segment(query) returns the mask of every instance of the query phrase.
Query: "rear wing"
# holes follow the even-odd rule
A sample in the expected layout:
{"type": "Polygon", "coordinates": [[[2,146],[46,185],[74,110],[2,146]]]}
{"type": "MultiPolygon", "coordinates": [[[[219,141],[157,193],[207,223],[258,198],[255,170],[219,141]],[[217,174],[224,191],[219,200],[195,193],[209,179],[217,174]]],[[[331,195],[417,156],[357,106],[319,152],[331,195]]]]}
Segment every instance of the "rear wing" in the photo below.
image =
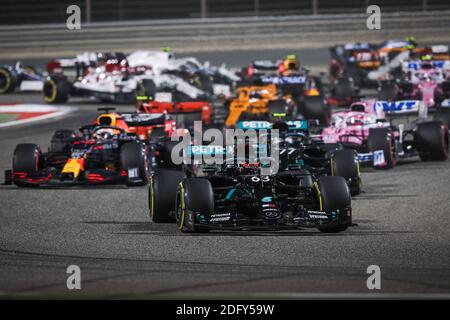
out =
{"type": "Polygon", "coordinates": [[[279,65],[281,62],[282,61],[263,60],[256,60],[252,62],[252,67],[256,69],[263,70],[277,70],[279,65]]]}
{"type": "Polygon", "coordinates": [[[390,120],[391,125],[407,125],[408,129],[413,124],[421,120],[426,120],[428,115],[428,109],[422,101],[414,100],[404,100],[400,101],[376,101],[374,104],[375,113],[378,114],[384,112],[386,118],[390,120]]]}
{"type": "Polygon", "coordinates": [[[299,84],[297,85],[305,84],[306,82],[306,76],[304,75],[294,75],[290,76],[266,76],[261,78],[261,81],[265,84],[284,85],[299,84]]]}
{"type": "MultiPolygon", "coordinates": [[[[273,124],[267,121],[241,121],[237,123],[237,129],[247,130],[251,129],[256,130],[272,130],[273,124]]],[[[308,132],[309,128],[309,120],[289,120],[285,121],[288,131],[294,132],[297,131],[308,132]]]]}
{"type": "Polygon", "coordinates": [[[415,115],[417,114],[419,118],[427,118],[427,108],[423,102],[418,100],[402,100],[400,101],[375,101],[373,105],[375,114],[379,114],[382,112],[389,117],[402,116],[415,115]]]}
{"type": "Polygon", "coordinates": [[[147,126],[164,125],[166,120],[167,120],[167,116],[166,114],[158,113],[146,114],[148,113],[122,113],[121,115],[123,119],[127,124],[127,125],[132,127],[147,126]]]}

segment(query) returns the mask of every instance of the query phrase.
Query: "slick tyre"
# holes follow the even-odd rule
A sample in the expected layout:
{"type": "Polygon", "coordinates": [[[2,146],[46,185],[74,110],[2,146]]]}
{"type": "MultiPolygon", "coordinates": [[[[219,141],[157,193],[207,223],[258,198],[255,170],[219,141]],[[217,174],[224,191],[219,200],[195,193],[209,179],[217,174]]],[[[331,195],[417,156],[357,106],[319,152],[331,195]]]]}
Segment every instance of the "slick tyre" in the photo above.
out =
{"type": "MultiPolygon", "coordinates": [[[[320,201],[322,206],[321,210],[328,212],[344,212],[351,207],[351,200],[350,191],[344,178],[335,176],[335,177],[323,176],[318,179],[317,186],[320,201]]],[[[341,232],[347,229],[350,224],[351,226],[351,217],[342,218],[336,225],[319,228],[319,232],[330,233],[334,233],[341,232]]]]}
{"type": "Polygon", "coordinates": [[[145,96],[150,98],[154,98],[155,94],[156,94],[157,88],[153,80],[149,79],[144,79],[138,83],[136,87],[136,97],[140,97],[145,96]]]}
{"type": "Polygon", "coordinates": [[[419,123],[417,129],[415,139],[420,158],[424,161],[442,161],[447,159],[449,154],[449,138],[448,127],[443,123],[439,121],[431,121],[427,122],[419,123]]]}
{"type": "Polygon", "coordinates": [[[291,110],[289,110],[289,107],[285,100],[275,100],[269,102],[268,107],[271,119],[272,120],[274,120],[280,117],[283,117],[290,116],[291,110]]]}
{"type": "Polygon", "coordinates": [[[160,151],[160,159],[159,164],[161,168],[176,170],[181,170],[182,166],[181,164],[175,164],[173,160],[172,159],[172,152],[177,152],[177,150],[179,151],[177,155],[178,157],[182,159],[183,155],[182,148],[179,148],[179,142],[175,141],[168,140],[163,146],[160,151]],[[178,148],[179,149],[175,150],[174,149],[178,147],[178,148]]]}
{"type": "Polygon", "coordinates": [[[167,134],[164,129],[165,128],[154,128],[150,134],[148,138],[148,140],[150,144],[155,144],[159,142],[161,142],[166,138],[168,138],[167,134]]]}
{"type": "Polygon", "coordinates": [[[64,103],[68,101],[70,93],[70,84],[64,78],[55,76],[51,76],[44,80],[43,89],[43,93],[44,101],[51,104],[56,103],[64,103]]]}
{"type": "Polygon", "coordinates": [[[206,72],[198,72],[197,74],[199,85],[199,89],[211,95],[214,93],[214,89],[213,82],[209,76],[206,72]]]}
{"type": "Polygon", "coordinates": [[[174,218],[170,216],[170,212],[175,211],[175,206],[178,186],[187,176],[181,171],[162,169],[156,169],[153,175],[150,177],[148,198],[149,202],[149,212],[151,220],[156,223],[168,223],[175,222],[174,218]]]}
{"type": "Polygon", "coordinates": [[[141,143],[134,141],[123,144],[120,150],[120,158],[122,169],[126,171],[127,175],[127,180],[126,184],[129,186],[139,186],[147,184],[148,180],[148,164],[146,152],[145,147],[141,143]]]}
{"type": "Polygon", "coordinates": [[[16,72],[13,70],[7,69],[9,68],[0,67],[0,94],[10,93],[14,91],[18,86],[19,84],[19,78],[16,72]]]}
{"type": "Polygon", "coordinates": [[[189,178],[180,183],[178,187],[176,206],[176,219],[180,231],[185,233],[200,232],[207,232],[209,229],[202,229],[195,226],[197,214],[201,214],[207,217],[213,213],[214,209],[214,195],[212,186],[209,180],[200,178],[189,178]]]}
{"type": "Polygon", "coordinates": [[[351,149],[344,149],[335,151],[331,159],[331,176],[340,176],[344,178],[348,184],[352,196],[357,195],[361,192],[361,183],[359,167],[359,163],[356,152],[351,149]]]}
{"type": "Polygon", "coordinates": [[[353,81],[354,86],[358,87],[356,88],[361,88],[363,80],[362,77],[361,72],[357,67],[353,66],[349,66],[346,71],[347,76],[351,78],[353,81]]]}
{"type": "Polygon", "coordinates": [[[373,165],[373,169],[389,169],[394,167],[397,163],[395,152],[395,144],[392,131],[387,128],[373,128],[369,130],[369,135],[367,143],[369,152],[383,151],[384,159],[384,163],[375,165],[373,165]]]}

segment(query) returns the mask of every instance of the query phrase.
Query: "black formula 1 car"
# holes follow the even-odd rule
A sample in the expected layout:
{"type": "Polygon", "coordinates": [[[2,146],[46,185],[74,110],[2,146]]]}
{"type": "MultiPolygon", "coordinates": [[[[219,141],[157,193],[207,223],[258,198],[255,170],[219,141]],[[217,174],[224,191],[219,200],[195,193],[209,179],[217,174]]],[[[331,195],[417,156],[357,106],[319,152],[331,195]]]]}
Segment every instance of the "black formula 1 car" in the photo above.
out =
{"type": "Polygon", "coordinates": [[[57,130],[54,134],[48,152],[43,153],[38,145],[30,143],[18,144],[15,149],[13,159],[13,169],[5,171],[5,182],[9,184],[13,183],[19,186],[74,185],[85,184],[118,183],[123,183],[130,186],[146,184],[149,176],[148,146],[134,135],[127,134],[123,128],[103,125],[89,125],[80,128],[81,135],[71,130],[57,130]]]}
{"type": "Polygon", "coordinates": [[[258,164],[245,163],[203,168],[203,176],[187,176],[183,171],[167,170],[157,170],[151,178],[149,186],[149,202],[150,216],[154,222],[169,222],[176,221],[181,232],[206,232],[210,230],[275,230],[309,228],[317,228],[322,232],[340,232],[346,230],[352,223],[352,215],[350,191],[344,179],[336,176],[327,176],[317,177],[307,170],[301,169],[280,172],[274,175],[262,175],[258,164]]]}

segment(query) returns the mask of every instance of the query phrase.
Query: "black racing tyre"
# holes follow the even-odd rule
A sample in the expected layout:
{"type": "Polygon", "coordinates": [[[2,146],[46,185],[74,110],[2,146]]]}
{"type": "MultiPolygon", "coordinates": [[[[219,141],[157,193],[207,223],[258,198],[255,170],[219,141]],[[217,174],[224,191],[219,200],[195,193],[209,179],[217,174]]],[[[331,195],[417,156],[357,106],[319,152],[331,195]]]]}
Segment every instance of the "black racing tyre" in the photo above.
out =
{"type": "Polygon", "coordinates": [[[165,138],[168,138],[168,136],[165,130],[161,127],[157,127],[152,130],[148,138],[149,143],[151,144],[155,144],[159,142],[165,138]]]}
{"type": "Polygon", "coordinates": [[[9,93],[13,92],[17,87],[19,84],[19,78],[16,72],[7,68],[3,67],[0,67],[0,94],[9,93]]]}
{"type": "Polygon", "coordinates": [[[329,106],[325,102],[323,97],[319,96],[307,96],[302,98],[299,102],[299,112],[307,119],[317,119],[321,124],[325,125],[329,125],[331,121],[331,110],[329,106]]]}
{"type": "Polygon", "coordinates": [[[443,123],[439,121],[432,121],[428,122],[418,123],[415,139],[416,144],[421,160],[426,161],[442,161],[447,159],[449,154],[449,138],[448,127],[443,123]]]}
{"type": "Polygon", "coordinates": [[[369,152],[383,151],[384,158],[385,162],[382,164],[373,165],[373,169],[389,169],[394,167],[397,163],[395,152],[395,144],[392,131],[388,128],[370,128],[369,131],[369,135],[367,143],[369,152]]]}
{"type": "Polygon", "coordinates": [[[23,68],[26,72],[37,75],[38,74],[39,74],[38,70],[34,67],[29,65],[25,66],[23,68]]]}
{"type": "Polygon", "coordinates": [[[156,223],[166,223],[175,222],[175,219],[168,214],[172,211],[175,211],[175,205],[178,185],[186,178],[186,175],[181,171],[162,169],[156,169],[154,173],[150,178],[149,185],[149,212],[151,220],[156,223]]]}
{"type": "MultiPolygon", "coordinates": [[[[176,145],[177,145],[182,142],[168,140],[162,147],[160,150],[159,166],[162,168],[177,170],[181,169],[182,165],[174,164],[172,160],[172,152],[176,145]]],[[[179,155],[181,158],[183,156],[181,152],[180,151],[179,155]]]]}
{"type": "MultiPolygon", "coordinates": [[[[42,165],[40,148],[35,144],[26,143],[17,145],[14,151],[13,160],[13,167],[12,169],[13,173],[25,173],[28,175],[32,175],[38,172],[42,165]]],[[[13,182],[18,186],[22,186],[19,180],[13,182]]]]}
{"type": "Polygon", "coordinates": [[[70,152],[71,146],[71,142],[75,139],[76,135],[75,131],[66,129],[59,129],[54,132],[54,133],[51,140],[51,143],[49,151],[53,153],[65,153],[70,152]]]}
{"type": "Polygon", "coordinates": [[[443,107],[445,108],[439,107],[436,111],[433,116],[433,120],[436,121],[440,121],[444,123],[448,127],[450,127],[450,108],[448,107],[443,107]]]}
{"type": "Polygon", "coordinates": [[[397,100],[398,96],[398,93],[396,84],[391,82],[386,82],[388,83],[381,83],[380,87],[378,89],[378,99],[382,101],[393,101],[397,100]]]}
{"type": "Polygon", "coordinates": [[[185,232],[192,232],[207,231],[208,229],[201,230],[194,226],[196,214],[201,214],[207,217],[213,213],[214,209],[214,194],[212,186],[209,180],[202,178],[190,178],[185,180],[179,185],[178,189],[176,205],[176,219],[180,231],[185,232]]]}
{"type": "Polygon", "coordinates": [[[43,93],[44,101],[48,103],[65,103],[69,99],[70,91],[70,84],[65,78],[56,76],[47,77],[44,81],[43,86],[43,93]]]}
{"type": "Polygon", "coordinates": [[[223,103],[217,104],[218,103],[213,104],[212,110],[211,121],[211,125],[216,128],[222,129],[229,114],[229,103],[225,102],[225,103],[221,104],[223,103]]]}
{"type": "Polygon", "coordinates": [[[214,92],[213,82],[207,73],[203,72],[198,72],[197,75],[199,83],[199,89],[207,93],[212,95],[214,92]]]}
{"type": "Polygon", "coordinates": [[[346,75],[352,79],[353,81],[354,86],[358,87],[356,88],[361,88],[363,80],[362,77],[361,72],[356,66],[352,65],[350,66],[348,66],[346,72],[345,70],[346,75]]]}
{"type": "Polygon", "coordinates": [[[153,80],[149,79],[144,79],[137,83],[136,90],[135,89],[136,96],[146,96],[152,99],[155,95],[157,90],[157,88],[153,80]]]}
{"type": "Polygon", "coordinates": [[[359,163],[356,151],[352,149],[344,149],[335,151],[331,159],[331,176],[340,176],[344,178],[347,182],[349,186],[350,190],[352,196],[357,195],[361,192],[361,183],[359,167],[359,163]]]}
{"type": "Polygon", "coordinates": [[[125,143],[120,150],[120,158],[122,169],[127,172],[127,186],[138,186],[147,184],[148,180],[148,164],[146,152],[144,145],[140,143],[135,141],[125,143]]]}
{"type": "MultiPolygon", "coordinates": [[[[344,178],[335,176],[334,177],[326,176],[321,176],[317,182],[317,186],[322,205],[322,210],[328,212],[337,212],[335,211],[346,212],[351,206],[351,197],[349,188],[344,178]]],[[[351,223],[351,217],[346,217],[340,219],[336,225],[319,228],[319,232],[332,233],[340,232],[346,230],[351,223]]]]}
{"type": "Polygon", "coordinates": [[[336,97],[343,99],[353,96],[354,92],[353,91],[353,86],[352,81],[350,78],[342,77],[337,79],[337,83],[335,84],[334,91],[336,97]]]}
{"type": "Polygon", "coordinates": [[[445,96],[448,96],[450,93],[450,82],[449,80],[445,80],[447,81],[442,82],[441,86],[445,96]]]}
{"type": "Polygon", "coordinates": [[[197,121],[202,121],[202,116],[201,112],[192,112],[188,113],[185,113],[181,115],[183,119],[183,126],[190,131],[194,129],[194,122],[197,121]]]}

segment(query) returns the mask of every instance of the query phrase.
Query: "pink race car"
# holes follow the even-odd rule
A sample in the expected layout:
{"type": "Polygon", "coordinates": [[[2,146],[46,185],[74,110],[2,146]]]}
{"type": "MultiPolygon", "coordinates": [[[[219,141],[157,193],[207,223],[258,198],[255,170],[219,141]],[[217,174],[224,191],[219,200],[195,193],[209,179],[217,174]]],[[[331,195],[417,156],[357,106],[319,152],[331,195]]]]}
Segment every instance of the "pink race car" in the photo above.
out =
{"type": "Polygon", "coordinates": [[[389,80],[381,83],[379,89],[379,99],[392,101],[405,99],[422,100],[426,107],[433,109],[440,106],[442,102],[450,97],[450,77],[449,73],[450,61],[410,61],[404,63],[402,70],[403,76],[397,81],[389,80]]]}
{"type": "Polygon", "coordinates": [[[391,102],[372,100],[367,100],[354,103],[350,106],[350,111],[337,112],[332,115],[332,125],[322,130],[320,138],[325,143],[341,143],[344,147],[355,149],[358,153],[359,162],[372,162],[374,168],[393,168],[399,159],[420,155],[421,160],[444,160],[448,158],[449,146],[449,137],[447,125],[439,121],[426,121],[418,122],[414,127],[406,130],[404,125],[394,126],[389,122],[388,117],[418,113],[423,109],[422,101],[408,100],[391,102]]]}

